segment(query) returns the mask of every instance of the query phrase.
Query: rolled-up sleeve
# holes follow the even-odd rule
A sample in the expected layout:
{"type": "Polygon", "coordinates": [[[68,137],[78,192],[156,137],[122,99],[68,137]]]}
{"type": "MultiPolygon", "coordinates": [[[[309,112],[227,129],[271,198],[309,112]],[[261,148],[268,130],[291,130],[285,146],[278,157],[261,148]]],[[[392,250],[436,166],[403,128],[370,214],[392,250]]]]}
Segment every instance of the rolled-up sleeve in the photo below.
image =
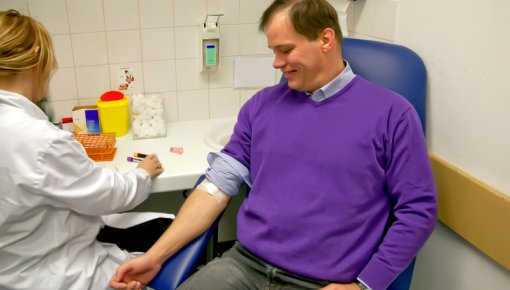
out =
{"type": "Polygon", "coordinates": [[[241,185],[245,183],[251,186],[251,181],[249,171],[243,164],[227,154],[223,153],[218,153],[210,152],[207,158],[210,167],[207,169],[205,174],[208,179],[213,183],[222,191],[229,195],[233,196],[237,194],[241,185]]]}

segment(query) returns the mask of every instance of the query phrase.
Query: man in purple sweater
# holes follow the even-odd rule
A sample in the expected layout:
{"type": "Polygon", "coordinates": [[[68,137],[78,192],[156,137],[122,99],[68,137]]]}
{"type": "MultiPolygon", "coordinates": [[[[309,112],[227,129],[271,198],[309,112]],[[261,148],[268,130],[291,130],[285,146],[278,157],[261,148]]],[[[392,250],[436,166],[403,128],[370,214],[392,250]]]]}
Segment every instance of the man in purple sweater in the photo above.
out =
{"type": "Polygon", "coordinates": [[[342,58],[340,29],[335,9],[324,0],[276,0],[268,7],[261,18],[260,29],[266,33],[268,45],[275,53],[274,67],[282,71],[288,82],[261,90],[242,107],[232,137],[221,153],[210,154],[206,181],[197,188],[186,202],[172,225],[159,241],[144,255],[121,266],[109,285],[121,289],[136,289],[153,278],[162,263],[190,240],[205,230],[225,208],[230,197],[236,194],[241,183],[246,182],[251,188],[238,213],[238,243],[221,257],[212,261],[184,283],[178,289],[321,289],[328,290],[385,289],[410,263],[435,227],[437,207],[434,184],[421,125],[413,106],[399,95],[356,76],[342,58]]]}

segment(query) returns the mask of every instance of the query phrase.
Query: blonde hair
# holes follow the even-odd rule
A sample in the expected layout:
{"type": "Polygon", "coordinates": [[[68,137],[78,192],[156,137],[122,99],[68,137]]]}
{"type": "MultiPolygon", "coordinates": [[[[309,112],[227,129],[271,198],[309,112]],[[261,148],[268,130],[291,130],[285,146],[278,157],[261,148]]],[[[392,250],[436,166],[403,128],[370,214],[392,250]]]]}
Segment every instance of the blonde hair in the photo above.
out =
{"type": "Polygon", "coordinates": [[[48,81],[52,73],[57,67],[57,63],[51,39],[49,33],[42,24],[31,17],[22,15],[16,10],[11,9],[6,11],[0,11],[0,77],[8,77],[30,69],[36,69],[42,81],[48,81]]]}

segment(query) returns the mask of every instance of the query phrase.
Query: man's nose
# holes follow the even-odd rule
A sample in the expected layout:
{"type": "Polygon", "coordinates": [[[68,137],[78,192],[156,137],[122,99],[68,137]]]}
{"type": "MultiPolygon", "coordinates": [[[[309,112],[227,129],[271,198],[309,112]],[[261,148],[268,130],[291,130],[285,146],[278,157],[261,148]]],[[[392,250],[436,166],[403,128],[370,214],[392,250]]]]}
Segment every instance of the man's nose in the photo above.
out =
{"type": "Polygon", "coordinates": [[[275,54],[273,63],[273,67],[276,69],[280,69],[284,67],[285,63],[285,59],[277,54],[275,54]]]}

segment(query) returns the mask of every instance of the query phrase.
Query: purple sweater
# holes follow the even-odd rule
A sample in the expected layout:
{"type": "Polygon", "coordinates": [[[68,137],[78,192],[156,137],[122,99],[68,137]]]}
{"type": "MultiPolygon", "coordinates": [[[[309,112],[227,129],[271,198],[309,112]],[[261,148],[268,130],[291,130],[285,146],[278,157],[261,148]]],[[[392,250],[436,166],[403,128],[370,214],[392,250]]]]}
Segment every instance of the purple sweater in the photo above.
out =
{"type": "Polygon", "coordinates": [[[374,290],[386,288],[415,256],[435,227],[437,208],[434,183],[420,121],[411,104],[395,93],[357,77],[349,84],[333,96],[319,103],[313,101],[305,94],[288,88],[285,83],[261,90],[246,103],[241,110],[232,138],[223,151],[238,160],[250,170],[253,186],[238,212],[238,240],[248,250],[265,261],[293,273],[316,279],[349,284],[358,277],[374,290]]]}

